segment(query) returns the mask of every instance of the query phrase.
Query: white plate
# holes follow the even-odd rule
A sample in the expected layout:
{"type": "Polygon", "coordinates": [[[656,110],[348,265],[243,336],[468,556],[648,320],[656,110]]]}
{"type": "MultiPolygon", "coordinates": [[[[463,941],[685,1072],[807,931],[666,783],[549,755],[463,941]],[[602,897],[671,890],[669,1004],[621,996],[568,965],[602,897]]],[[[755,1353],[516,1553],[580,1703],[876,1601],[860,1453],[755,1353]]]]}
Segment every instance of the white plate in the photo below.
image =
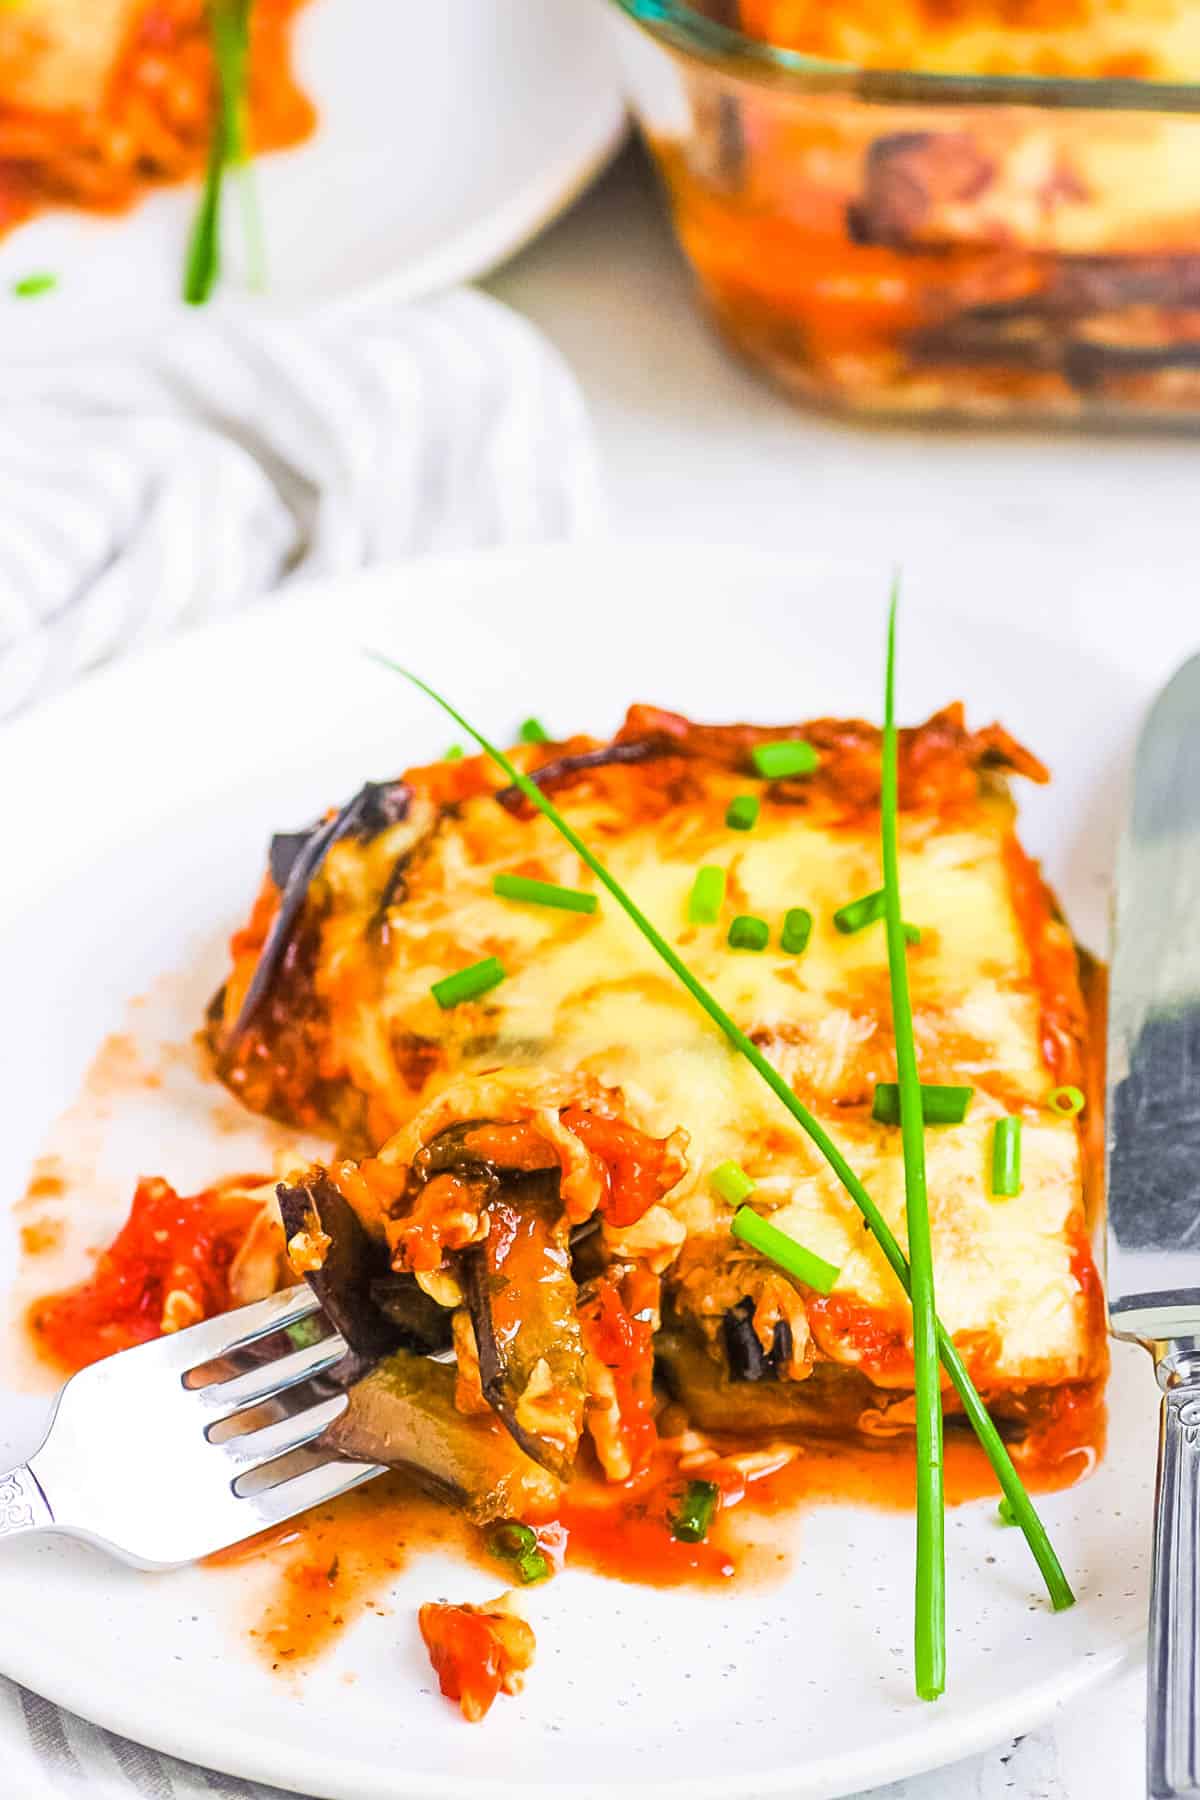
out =
{"type": "MultiPolygon", "coordinates": [[[[313,0],[297,25],[298,72],[322,115],[314,138],[294,151],[262,157],[256,175],[266,229],[270,306],[382,296],[411,298],[481,274],[518,248],[568,204],[614,152],[625,131],[624,108],[604,0],[433,0],[433,4],[372,0],[313,0]]],[[[147,316],[177,306],[186,242],[198,194],[195,187],[162,189],[117,220],[62,211],[41,216],[0,241],[0,335],[9,351],[145,326],[147,316]],[[36,301],[13,298],[12,282],[45,269],[59,276],[57,291],[36,301]]],[[[225,231],[231,278],[221,304],[234,303],[240,238],[234,194],[225,231]]]]}
{"type": "MultiPolygon", "coordinates": [[[[1155,1442],[1154,1384],[1137,1351],[1119,1355],[1112,1390],[1111,1450],[1090,1482],[1045,1501],[1045,1513],[1080,1593],[1075,1610],[1052,1617],[1018,1532],[999,1528],[987,1502],[954,1511],[949,1528],[950,1693],[934,1707],[913,1700],[910,1673],[912,1519],[830,1506],[802,1519],[794,1568],[783,1587],[720,1594],[642,1590],[571,1571],[534,1597],[540,1656],[526,1692],[473,1731],[434,1693],[412,1622],[417,1601],[440,1593],[481,1599],[497,1585],[486,1573],[423,1561],[396,1580],[388,1618],[368,1614],[310,1674],[288,1685],[264,1671],[240,1635],[257,1585],[254,1567],[140,1577],[77,1545],[6,1545],[0,1668],[96,1721],[189,1759],[340,1800],[520,1795],[834,1796],[949,1760],[1030,1727],[1137,1653],[1146,1603],[1144,1567],[1155,1442]]],[[[404,656],[501,738],[530,710],[560,726],[610,730],[633,697],[714,718],[879,712],[885,568],[841,568],[714,548],[590,547],[428,563],[309,591],[92,679],[0,736],[8,852],[0,909],[0,983],[8,1023],[1,1161],[6,1192],[18,1195],[54,1115],[71,1100],[99,1039],[125,1022],[128,997],[154,991],[141,1031],[184,1038],[222,967],[222,935],[243,916],[270,830],[301,823],[360,783],[440,751],[451,733],[429,704],[358,654],[367,642],[404,656]],[[165,971],[186,969],[187,982],[154,986],[165,971]]],[[[1088,940],[1101,936],[1115,784],[1140,699],[1116,669],[1010,629],[923,607],[918,596],[904,606],[899,697],[909,719],[961,695],[978,721],[1000,716],[1055,766],[1056,787],[1024,796],[1024,829],[1088,940]]],[[[94,1242],[119,1218],[139,1168],[191,1183],[244,1165],[245,1142],[203,1130],[203,1106],[185,1082],[93,1112],[94,1242]]],[[[13,1453],[32,1449],[45,1399],[11,1393],[0,1405],[0,1435],[13,1453]]]]}

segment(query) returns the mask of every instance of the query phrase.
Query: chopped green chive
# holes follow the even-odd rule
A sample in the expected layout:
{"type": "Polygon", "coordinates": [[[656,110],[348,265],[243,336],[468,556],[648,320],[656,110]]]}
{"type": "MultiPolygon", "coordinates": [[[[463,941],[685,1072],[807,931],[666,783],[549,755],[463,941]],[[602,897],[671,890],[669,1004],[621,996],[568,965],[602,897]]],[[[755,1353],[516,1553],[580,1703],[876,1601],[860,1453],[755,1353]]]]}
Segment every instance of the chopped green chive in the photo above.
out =
{"type": "Polygon", "coordinates": [[[1021,1118],[1009,1116],[996,1121],[993,1137],[991,1193],[999,1197],[1015,1197],[1021,1190],[1021,1118]]]}
{"type": "Polygon", "coordinates": [[[677,1540],[690,1543],[703,1542],[707,1536],[719,1500],[719,1490],[713,1482],[705,1480],[694,1480],[689,1482],[679,1504],[678,1510],[670,1516],[671,1535],[677,1540]]]}
{"type": "Polygon", "coordinates": [[[746,794],[735,797],[729,804],[725,818],[725,823],[728,828],[740,831],[751,831],[758,820],[761,804],[758,796],[746,794]]]}
{"type": "Polygon", "coordinates": [[[792,908],[786,912],[780,940],[781,948],[789,954],[801,954],[807,946],[811,935],[813,920],[811,912],[804,908],[792,908]]]}
{"type": "MultiPolygon", "coordinates": [[[[577,853],[709,1019],[766,1084],[782,1106],[808,1136],[853,1201],[905,1293],[911,1296],[912,1278],[908,1261],[882,1212],[833,1138],[795,1093],[786,1077],[742,1030],[540,788],[445,699],[418,676],[378,652],[366,653],[429,697],[468,735],[577,853]]],[[[1075,1597],[1044,1526],[953,1339],[939,1321],[936,1344],[943,1365],[961,1399],[965,1413],[1015,1514],[1056,1611],[1073,1605],[1075,1597]]]]}
{"type": "MultiPolygon", "coordinates": [[[[853,901],[836,910],[833,916],[833,922],[837,930],[845,935],[854,934],[885,916],[885,889],[880,889],[853,901]]],[[[903,924],[902,929],[906,941],[913,944],[921,943],[921,933],[919,928],[909,924],[903,924]]]]}
{"type": "Polygon", "coordinates": [[[806,1285],[823,1294],[829,1294],[839,1277],[841,1271],[744,1204],[735,1214],[730,1227],[732,1234],[755,1249],[806,1285]]]}
{"type": "Polygon", "coordinates": [[[497,1557],[514,1565],[518,1577],[523,1584],[530,1584],[546,1579],[551,1573],[549,1563],[539,1545],[535,1532],[529,1527],[515,1521],[503,1521],[489,1533],[487,1542],[490,1552],[497,1557]]]}
{"type": "Polygon", "coordinates": [[[495,876],[492,883],[494,893],[501,898],[545,906],[580,913],[593,914],[598,908],[598,897],[593,894],[517,875],[501,873],[495,876]]]}
{"type": "Polygon", "coordinates": [[[548,1560],[539,1548],[519,1558],[516,1563],[516,1570],[522,1584],[530,1585],[547,1579],[551,1572],[548,1560]]]}
{"type": "MultiPolygon", "coordinates": [[[[968,1086],[946,1086],[934,1084],[919,1084],[922,1120],[926,1124],[958,1124],[965,1119],[975,1089],[968,1086]]],[[[892,1125],[902,1122],[900,1099],[900,1083],[876,1083],[871,1117],[877,1122],[892,1125]]]]}
{"type": "Polygon", "coordinates": [[[448,762],[454,762],[463,759],[465,753],[463,747],[458,744],[451,744],[444,753],[442,760],[448,762]]]}
{"type": "Polygon", "coordinates": [[[1079,1088],[1069,1085],[1057,1086],[1048,1094],[1046,1103],[1059,1117],[1072,1118],[1081,1113],[1086,1103],[1084,1094],[1079,1088]]]}
{"type": "Polygon", "coordinates": [[[50,273],[36,273],[18,279],[12,285],[12,293],[19,298],[37,298],[55,290],[58,284],[58,278],[50,273]]]}
{"type": "Polygon", "coordinates": [[[543,744],[550,741],[549,734],[539,719],[534,716],[530,716],[523,721],[519,729],[518,736],[520,742],[533,745],[543,744]]]}
{"type": "Polygon", "coordinates": [[[731,948],[761,951],[767,946],[769,939],[769,928],[766,922],[760,918],[750,915],[738,915],[731,922],[726,939],[731,948]]]}
{"type": "Polygon", "coordinates": [[[716,1195],[735,1207],[741,1204],[754,1190],[755,1184],[735,1160],[727,1160],[716,1166],[710,1173],[709,1186],[716,1195]]]}
{"type": "Polygon", "coordinates": [[[285,1335],[295,1350],[307,1349],[321,1340],[324,1330],[324,1322],[322,1313],[315,1313],[286,1328],[285,1335]]]}
{"type": "MultiPolygon", "coordinates": [[[[881,769],[880,822],[886,937],[898,1082],[891,1089],[902,1130],[906,1224],[910,1261],[915,1403],[916,1477],[915,1689],[919,1698],[932,1702],[944,1691],[946,1674],[945,1527],[942,1400],[938,1366],[939,1350],[925,1156],[925,1124],[945,1107],[957,1118],[963,1117],[972,1091],[926,1087],[920,1083],[905,951],[906,933],[901,914],[898,845],[898,741],[895,720],[895,655],[897,592],[893,584],[888,617],[881,769]],[[956,1113],[943,1096],[962,1106],[956,1113]]],[[[883,1084],[876,1086],[874,1117],[879,1118],[883,1084]]]]}
{"type": "Polygon", "coordinates": [[[715,924],[719,918],[724,901],[726,882],[726,871],[720,867],[708,864],[698,871],[689,894],[687,914],[689,922],[695,924],[715,924]]]}
{"type": "Polygon", "coordinates": [[[1015,1526],[1018,1522],[1014,1510],[1007,1497],[1002,1496],[997,1505],[997,1516],[1000,1524],[1007,1527],[1015,1526]]]}
{"type": "Polygon", "coordinates": [[[431,992],[443,1011],[480,996],[496,986],[505,979],[505,970],[497,958],[488,957],[432,984],[431,992]]]}
{"type": "Polygon", "coordinates": [[[811,774],[818,766],[819,756],[813,746],[805,740],[786,740],[755,745],[751,753],[755,769],[764,779],[771,780],[811,774]]]}

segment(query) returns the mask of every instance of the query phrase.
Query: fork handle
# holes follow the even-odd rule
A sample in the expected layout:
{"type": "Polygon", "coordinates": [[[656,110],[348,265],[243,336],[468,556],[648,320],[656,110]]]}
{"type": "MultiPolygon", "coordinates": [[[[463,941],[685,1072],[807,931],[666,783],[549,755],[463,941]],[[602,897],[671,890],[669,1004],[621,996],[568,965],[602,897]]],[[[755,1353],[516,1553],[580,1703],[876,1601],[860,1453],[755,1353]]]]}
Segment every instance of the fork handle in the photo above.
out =
{"type": "Polygon", "coordinates": [[[54,1529],[55,1524],[54,1515],[39,1483],[29,1467],[22,1465],[0,1475],[0,1539],[38,1530],[54,1529]]]}
{"type": "Polygon", "coordinates": [[[1150,1800],[1177,1800],[1200,1795],[1200,1469],[1200,1359],[1194,1347],[1171,1346],[1157,1372],[1164,1389],[1161,1414],[1148,1663],[1147,1786],[1150,1800]]]}

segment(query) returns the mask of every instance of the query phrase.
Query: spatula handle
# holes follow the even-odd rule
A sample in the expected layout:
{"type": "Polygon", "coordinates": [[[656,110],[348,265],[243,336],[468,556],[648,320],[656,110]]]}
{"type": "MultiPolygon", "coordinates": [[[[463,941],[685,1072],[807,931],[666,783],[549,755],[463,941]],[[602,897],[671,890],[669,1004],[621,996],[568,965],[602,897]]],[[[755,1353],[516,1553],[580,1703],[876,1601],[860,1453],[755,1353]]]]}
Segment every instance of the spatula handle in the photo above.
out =
{"type": "Polygon", "coordinates": [[[5,1473],[0,1471],[0,1539],[35,1530],[52,1528],[56,1521],[39,1484],[28,1467],[21,1466],[5,1473]]]}
{"type": "Polygon", "coordinates": [[[1187,1800],[1200,1795],[1200,1354],[1173,1346],[1159,1365],[1159,1379],[1164,1387],[1161,1416],[1148,1665],[1147,1784],[1150,1800],[1187,1800]]]}

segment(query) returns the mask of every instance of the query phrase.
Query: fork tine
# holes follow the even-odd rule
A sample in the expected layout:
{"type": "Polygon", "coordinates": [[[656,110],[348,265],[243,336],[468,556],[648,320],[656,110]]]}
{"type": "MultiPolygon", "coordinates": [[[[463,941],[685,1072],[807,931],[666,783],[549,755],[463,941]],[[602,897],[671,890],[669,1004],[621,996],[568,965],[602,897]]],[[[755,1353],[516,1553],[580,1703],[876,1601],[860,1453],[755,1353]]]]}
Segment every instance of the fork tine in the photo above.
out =
{"type": "Polygon", "coordinates": [[[383,1471],[381,1466],[335,1459],[245,1498],[241,1503],[252,1510],[258,1521],[257,1529],[282,1522],[314,1506],[327,1503],[383,1471]]]}
{"type": "Polygon", "coordinates": [[[319,1304],[307,1284],[300,1284],[252,1304],[220,1315],[165,1337],[154,1340],[151,1353],[160,1367],[176,1369],[182,1375],[203,1364],[250,1345],[271,1333],[297,1323],[319,1309],[319,1304]]]}
{"type": "Polygon", "coordinates": [[[189,1397],[200,1403],[212,1422],[217,1422],[327,1371],[344,1357],[348,1348],[341,1336],[333,1335],[316,1343],[254,1368],[242,1375],[198,1389],[190,1390],[189,1397]]]}
{"type": "Polygon", "coordinates": [[[223,1440],[218,1447],[220,1451],[241,1465],[241,1474],[310,1443],[340,1415],[348,1403],[345,1395],[339,1394],[320,1402],[304,1411],[256,1430],[223,1440]]]}

